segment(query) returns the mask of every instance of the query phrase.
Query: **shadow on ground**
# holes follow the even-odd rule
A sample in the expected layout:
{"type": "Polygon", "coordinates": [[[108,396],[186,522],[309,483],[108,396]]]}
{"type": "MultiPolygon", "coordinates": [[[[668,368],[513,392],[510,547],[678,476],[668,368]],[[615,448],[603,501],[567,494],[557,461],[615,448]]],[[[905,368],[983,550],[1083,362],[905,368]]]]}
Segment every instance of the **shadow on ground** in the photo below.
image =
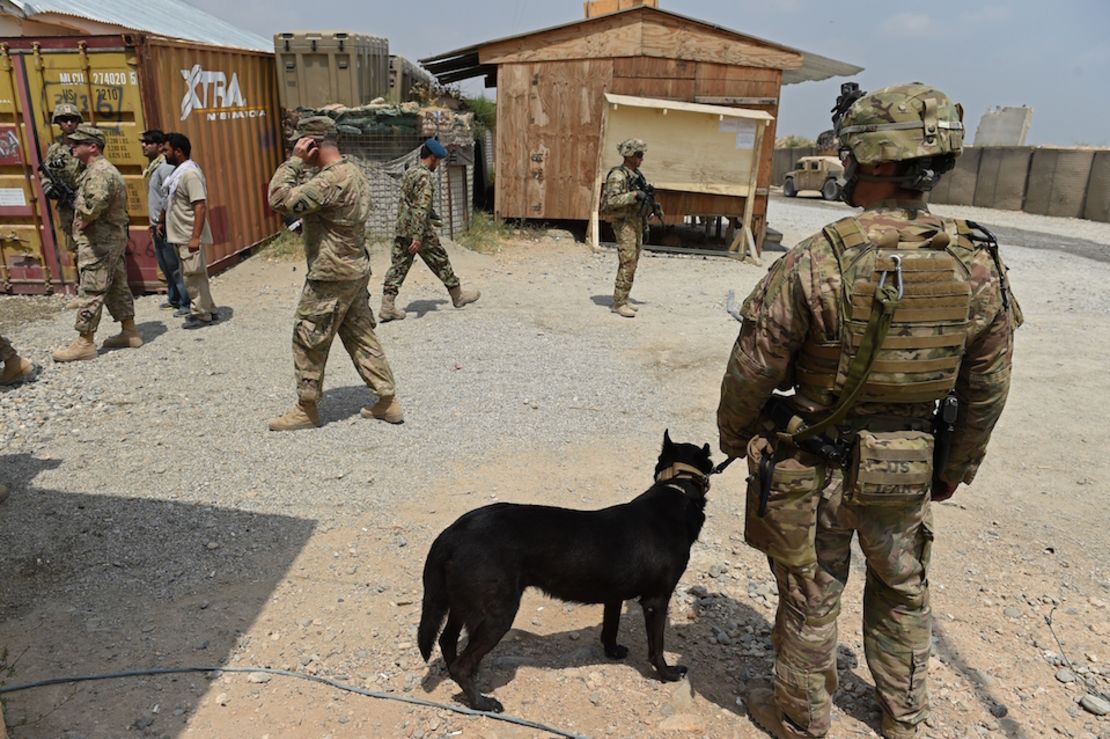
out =
{"type": "MultiPolygon", "coordinates": [[[[229,662],[239,636],[247,631],[312,534],[315,524],[310,520],[163,500],[119,497],[106,490],[87,493],[57,491],[35,485],[36,476],[59,465],[60,461],[19,454],[0,456],[0,479],[12,489],[0,512],[0,663],[0,686],[9,686],[46,678],[159,666],[216,665],[229,662]]],[[[203,674],[62,685],[5,695],[5,717],[15,736],[62,736],[74,730],[84,737],[120,736],[134,730],[169,736],[180,734],[208,687],[203,674]]]]}
{"type": "MultiPolygon", "coordinates": [[[[361,384],[325,389],[319,406],[321,421],[324,425],[349,419],[353,417],[358,417],[362,408],[374,404],[378,398],[366,385],[361,384]]],[[[328,362],[351,361],[341,347],[339,354],[333,352],[328,362]]],[[[382,423],[373,419],[366,419],[366,423],[382,423]]]]}
{"type": "Polygon", "coordinates": [[[417,300],[409,302],[404,308],[405,312],[409,314],[415,314],[415,318],[421,318],[430,312],[438,312],[441,306],[447,305],[449,301],[442,299],[427,299],[425,300],[417,300]]]}
{"type": "MultiPolygon", "coordinates": [[[[737,702],[755,683],[770,681],[771,667],[770,624],[758,611],[725,595],[711,594],[692,621],[667,625],[665,650],[679,656],[673,663],[687,666],[687,676],[694,694],[737,716],[747,716],[746,708],[737,702]],[[732,634],[728,647],[718,643],[721,630],[732,634]]],[[[557,670],[615,663],[604,655],[600,642],[602,606],[576,606],[597,611],[597,625],[543,636],[514,628],[483,661],[479,683],[484,694],[509,685],[522,665],[557,670]]],[[[879,727],[878,707],[873,699],[860,700],[851,696],[870,696],[874,688],[852,671],[860,662],[850,650],[839,647],[840,687],[833,700],[842,711],[877,731],[879,727]]],[[[618,641],[630,650],[627,658],[619,662],[655,682],[657,678],[647,659],[647,643],[642,612],[637,602],[627,601],[622,618],[618,641]]],[[[441,655],[433,658],[421,687],[430,692],[445,680],[451,681],[441,655]]],[[[661,700],[669,699],[675,690],[666,683],[656,682],[661,700]]],[[[567,690],[590,691],[584,684],[567,681],[567,690]]],[[[514,713],[519,709],[501,697],[507,712],[514,713]]],[[[465,704],[461,690],[452,699],[465,704]]]]}

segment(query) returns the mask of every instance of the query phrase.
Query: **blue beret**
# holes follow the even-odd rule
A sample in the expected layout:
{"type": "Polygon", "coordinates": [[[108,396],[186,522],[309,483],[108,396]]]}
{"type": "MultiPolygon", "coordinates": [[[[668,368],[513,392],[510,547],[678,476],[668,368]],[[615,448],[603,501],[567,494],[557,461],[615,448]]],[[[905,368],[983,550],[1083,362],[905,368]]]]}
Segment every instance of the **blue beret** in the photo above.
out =
{"type": "Polygon", "coordinates": [[[435,138],[429,138],[424,143],[430,153],[440,159],[444,159],[448,158],[448,152],[444,146],[435,138]]]}

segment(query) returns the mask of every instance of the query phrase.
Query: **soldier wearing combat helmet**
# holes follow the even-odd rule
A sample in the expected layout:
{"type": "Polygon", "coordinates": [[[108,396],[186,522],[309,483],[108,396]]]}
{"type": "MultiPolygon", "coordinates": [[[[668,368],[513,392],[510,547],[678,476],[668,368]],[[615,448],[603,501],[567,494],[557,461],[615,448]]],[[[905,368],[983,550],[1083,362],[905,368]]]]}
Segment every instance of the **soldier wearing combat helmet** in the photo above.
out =
{"type": "Polygon", "coordinates": [[[121,332],[103,341],[104,348],[139,348],[143,343],[134,321],[134,303],[128,284],[125,258],[128,236],[127,190],[121,174],[103,155],[106,138],[102,129],[82,123],[69,136],[74,155],[85,165],[74,203],[73,236],[77,246],[77,261],[80,275],[75,326],[78,337],[72,344],[53,353],[54,362],[63,362],[94,359],[98,356],[94,338],[104,307],[121,325],[121,332]]]}
{"type": "Polygon", "coordinates": [[[298,401],[290,411],[270,421],[269,428],[275,431],[297,430],[321,426],[318,408],[330,346],[338,334],[361,377],[379,398],[375,404],[362,409],[362,416],[399,424],[404,420],[401,406],[395,398],[394,378],[374,329],[376,325],[366,290],[371,270],[366,245],[366,225],[371,209],[370,185],[360,168],[339,152],[336,123],[326,116],[302,118],[297,124],[297,140],[290,158],[277,169],[269,185],[269,204],[278,213],[301,219],[308,270],[296,313],[292,342],[298,401]],[[300,185],[306,166],[319,169],[300,185]]]}
{"type": "Polygon", "coordinates": [[[642,247],[644,231],[647,219],[653,215],[662,220],[662,211],[654,201],[654,193],[640,169],[648,145],[641,139],[632,138],[621,142],[616,149],[623,158],[623,163],[611,169],[606,177],[601,198],[601,211],[609,215],[616,238],[619,263],[614,287],[612,311],[623,317],[635,318],[637,308],[629,303],[629,296],[642,247]]]}
{"type": "Polygon", "coordinates": [[[868,565],[863,618],[865,656],[876,684],[883,736],[896,738],[920,736],[928,713],[926,681],[931,628],[927,571],[933,535],[930,500],[945,500],[974,478],[1008,394],[1014,330],[1022,323],[994,237],[975,223],[934,216],[923,198],[960,154],[963,136],[962,110],[936,89],[915,82],[864,94],[847,84],[833,115],[846,167],[845,201],[864,212],[832,223],[779,258],[743,304],[741,329],[723,378],[718,418],[722,449],[732,458],[745,456],[750,470],[744,538],[768,557],[780,597],[772,638],[775,650],[774,685],[752,689],[747,701],[752,720],[776,737],[821,737],[830,730],[830,698],[837,685],[836,646],[840,598],[848,577],[852,537],[857,534],[868,565]],[[792,396],[773,394],[776,388],[795,390],[792,396]]]}
{"type": "Polygon", "coordinates": [[[61,136],[48,147],[43,163],[51,176],[42,178],[43,191],[46,197],[56,201],[60,223],[64,234],[66,247],[76,259],[77,248],[72,233],[74,206],[72,199],[67,200],[63,191],[67,189],[71,193],[75,193],[78,186],[78,179],[86,167],[73,155],[68,138],[84,120],[76,105],[64,102],[55,106],[51,120],[61,129],[61,136]],[[61,187],[55,186],[56,181],[61,187]]]}

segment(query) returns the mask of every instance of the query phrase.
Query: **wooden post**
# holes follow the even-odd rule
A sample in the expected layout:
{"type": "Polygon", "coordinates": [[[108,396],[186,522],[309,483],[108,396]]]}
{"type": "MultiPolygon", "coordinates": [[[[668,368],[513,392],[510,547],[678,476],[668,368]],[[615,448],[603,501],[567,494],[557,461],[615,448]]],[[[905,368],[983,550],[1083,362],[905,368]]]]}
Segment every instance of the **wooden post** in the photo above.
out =
{"type": "Polygon", "coordinates": [[[603,182],[602,170],[604,162],[604,148],[609,108],[609,104],[606,100],[603,105],[603,111],[598,142],[598,154],[593,191],[591,196],[592,204],[590,219],[588,226],[588,240],[593,250],[600,249],[600,229],[599,216],[601,193],[603,182]]]}
{"type": "Polygon", "coordinates": [[[759,121],[757,125],[754,141],[752,165],[748,185],[748,192],[746,198],[741,231],[749,241],[745,250],[746,254],[753,254],[757,260],[761,257],[761,245],[755,242],[752,236],[751,222],[756,194],[757,182],[761,160],[760,153],[764,132],[768,124],[764,121],[759,121]]]}
{"type": "Polygon", "coordinates": [[[453,202],[450,172],[451,168],[449,164],[445,164],[445,172],[447,195],[447,205],[449,230],[451,239],[455,240],[453,202]]]}

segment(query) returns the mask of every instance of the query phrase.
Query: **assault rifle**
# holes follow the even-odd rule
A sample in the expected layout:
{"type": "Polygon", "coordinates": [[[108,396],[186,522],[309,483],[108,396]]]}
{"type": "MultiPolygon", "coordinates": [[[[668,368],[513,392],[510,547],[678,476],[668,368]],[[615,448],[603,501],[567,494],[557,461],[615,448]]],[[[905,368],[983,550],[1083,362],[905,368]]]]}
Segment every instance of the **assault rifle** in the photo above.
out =
{"type": "MultiPolygon", "coordinates": [[[[844,467],[849,459],[849,442],[822,434],[796,440],[792,443],[797,449],[820,457],[831,467],[844,467]]],[[[770,396],[763,407],[761,413],[762,418],[770,421],[775,431],[794,434],[804,429],[805,423],[790,404],[787,396],[776,394],[770,396]]],[[[775,454],[765,453],[758,466],[758,476],[760,484],[760,495],[757,513],[760,518],[766,514],[774,471],[778,458],[775,454]]]]}
{"type": "Polygon", "coordinates": [[[61,206],[72,208],[74,204],[77,192],[64,182],[41,161],[38,166],[38,170],[49,185],[49,188],[45,188],[47,198],[55,200],[61,206]]]}
{"type": "Polygon", "coordinates": [[[638,213],[643,222],[643,228],[646,233],[648,229],[648,220],[653,214],[662,224],[663,218],[663,211],[657,200],[654,186],[648,184],[642,172],[637,171],[633,173],[631,183],[634,189],[644,193],[644,197],[639,203],[638,213]]]}
{"type": "Polygon", "coordinates": [[[854,103],[866,94],[865,92],[860,89],[858,83],[851,82],[841,83],[840,94],[834,106],[831,110],[834,129],[839,129],[840,120],[844,116],[854,103]]]}

